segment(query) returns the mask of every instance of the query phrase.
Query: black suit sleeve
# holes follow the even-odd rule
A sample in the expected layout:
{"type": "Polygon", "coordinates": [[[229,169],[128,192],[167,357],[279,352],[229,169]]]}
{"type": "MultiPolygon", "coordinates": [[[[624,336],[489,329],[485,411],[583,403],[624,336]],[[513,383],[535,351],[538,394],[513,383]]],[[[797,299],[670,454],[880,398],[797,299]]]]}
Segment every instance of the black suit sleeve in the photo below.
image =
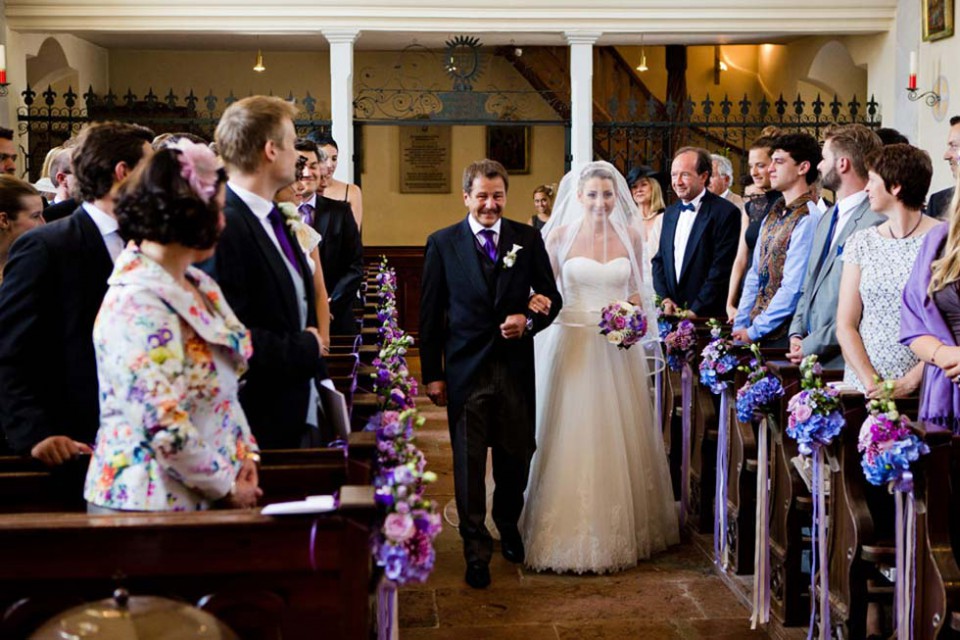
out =
{"type": "Polygon", "coordinates": [[[662,298],[669,298],[664,270],[662,245],[664,241],[664,237],[661,233],[658,249],[656,253],[651,260],[651,268],[653,281],[653,285],[655,293],[662,298]]]}
{"type": "Polygon", "coordinates": [[[435,237],[431,236],[427,241],[421,285],[420,314],[420,353],[423,384],[445,380],[443,365],[443,352],[447,331],[447,316],[446,311],[449,300],[449,294],[447,290],[444,265],[435,237]]]}
{"type": "Polygon", "coordinates": [[[350,307],[360,286],[363,275],[363,249],[359,231],[351,211],[349,207],[344,207],[344,214],[342,215],[341,256],[341,268],[336,271],[343,273],[329,293],[332,305],[350,307]]]}
{"type": "Polygon", "coordinates": [[[58,432],[57,426],[50,424],[50,418],[39,400],[38,385],[43,384],[35,375],[37,361],[43,359],[36,349],[47,338],[42,334],[40,321],[42,296],[47,289],[45,281],[50,261],[49,249],[44,241],[33,234],[26,234],[15,242],[5,269],[3,282],[0,288],[0,423],[12,448],[19,453],[28,453],[35,444],[58,432]]]}
{"type": "MultiPolygon", "coordinates": [[[[690,306],[691,311],[698,316],[718,306],[718,300],[722,302],[726,300],[732,268],[738,248],[740,229],[739,209],[723,200],[723,207],[714,212],[713,229],[713,258],[697,297],[690,306]]],[[[718,202],[712,206],[717,207],[718,202]]]]}
{"type": "Polygon", "coordinates": [[[562,298],[557,288],[554,274],[548,254],[542,236],[537,232],[534,236],[534,263],[532,271],[531,285],[534,292],[548,297],[551,302],[550,310],[547,315],[536,313],[532,314],[533,324],[533,335],[552,324],[562,307],[562,298]]]}
{"type": "Polygon", "coordinates": [[[250,287],[250,280],[246,268],[257,248],[243,242],[242,230],[230,232],[230,228],[234,221],[230,221],[218,243],[215,255],[215,268],[216,278],[230,306],[238,317],[250,330],[253,347],[253,355],[250,362],[251,369],[256,369],[260,375],[275,375],[285,378],[311,378],[323,370],[318,342],[312,334],[304,331],[284,332],[263,328],[257,320],[263,312],[263,302],[258,298],[256,290],[250,287]]]}

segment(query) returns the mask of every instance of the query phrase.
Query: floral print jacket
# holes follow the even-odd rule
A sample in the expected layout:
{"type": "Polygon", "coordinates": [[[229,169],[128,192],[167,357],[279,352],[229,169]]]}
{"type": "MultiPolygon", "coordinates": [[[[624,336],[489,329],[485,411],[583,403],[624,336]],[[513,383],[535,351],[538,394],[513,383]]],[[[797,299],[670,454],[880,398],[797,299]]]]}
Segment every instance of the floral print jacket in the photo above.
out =
{"type": "Polygon", "coordinates": [[[194,295],[180,286],[168,272],[131,244],[118,258],[93,331],[100,393],[100,426],[84,492],[87,502],[112,509],[139,511],[200,510],[228,494],[246,455],[258,449],[238,400],[238,382],[252,353],[250,334],[234,315],[217,284],[203,272],[191,267],[186,275],[209,304],[199,305],[194,295]]]}

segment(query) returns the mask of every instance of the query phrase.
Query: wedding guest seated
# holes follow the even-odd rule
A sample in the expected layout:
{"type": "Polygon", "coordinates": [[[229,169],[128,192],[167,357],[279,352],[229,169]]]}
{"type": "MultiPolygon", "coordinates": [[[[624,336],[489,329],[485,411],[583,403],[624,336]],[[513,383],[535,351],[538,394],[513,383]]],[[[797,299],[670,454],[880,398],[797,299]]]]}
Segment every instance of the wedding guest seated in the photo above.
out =
{"type": "Polygon", "coordinates": [[[0,424],[14,452],[28,454],[50,465],[60,465],[77,454],[89,451],[99,425],[99,398],[92,330],[116,258],[125,246],[114,215],[113,188],[152,152],[149,144],[155,134],[147,128],[123,122],[91,123],[81,131],[72,160],[81,204],[70,216],[24,233],[11,247],[0,292],[0,424]]]}
{"type": "Polygon", "coordinates": [[[960,337],[960,199],[955,195],[950,204],[947,222],[939,224],[926,234],[904,290],[902,301],[900,339],[924,364],[923,379],[918,419],[950,428],[956,433],[960,433],[960,337]]]}
{"type": "Polygon", "coordinates": [[[923,365],[908,347],[900,344],[900,311],[904,289],[925,235],[939,223],[921,212],[932,175],[932,162],[926,152],[906,144],[892,144],[868,158],[869,178],[866,189],[872,210],[887,220],[880,225],[859,231],[850,236],[843,257],[844,262],[837,315],[837,336],[846,363],[844,381],[873,399],[880,394],[877,379],[895,381],[894,397],[911,396],[920,386],[923,365]]]}
{"type": "Polygon", "coordinates": [[[252,349],[250,335],[231,310],[215,280],[190,265],[211,256],[222,227],[226,177],[209,149],[185,139],[159,151],[120,186],[115,210],[122,235],[133,241],[119,256],[93,332],[101,399],[100,426],[84,492],[89,512],[206,510],[219,501],[230,507],[254,507],[259,494],[257,470],[258,449],[237,396],[239,377],[245,372],[252,349]]]}
{"type": "Polygon", "coordinates": [[[533,201],[535,212],[530,220],[530,224],[539,231],[549,221],[552,207],[551,203],[553,195],[553,187],[549,185],[540,185],[533,191],[533,201]]]}
{"type": "Polygon", "coordinates": [[[741,224],[740,236],[736,255],[733,265],[728,289],[726,307],[728,320],[731,324],[736,316],[742,288],[743,280],[751,265],[762,222],[772,206],[780,197],[781,193],[772,189],[768,172],[771,162],[772,147],[775,139],[774,135],[766,136],[762,135],[752,143],[748,153],[748,160],[752,185],[744,188],[744,195],[748,197],[744,205],[744,211],[747,216],[746,225],[741,224]]]}
{"type": "Polygon", "coordinates": [[[759,342],[763,347],[787,347],[788,329],[800,294],[815,229],[815,221],[810,217],[811,185],[817,178],[817,166],[821,159],[819,145],[813,136],[803,133],[780,136],[774,144],[769,176],[772,187],[783,194],[764,218],[751,267],[745,281],[732,336],[745,343],[759,342]]]}
{"type": "Polygon", "coordinates": [[[323,194],[325,198],[346,203],[350,206],[358,229],[362,229],[363,210],[361,189],[357,185],[344,182],[333,177],[338,166],[339,152],[337,143],[330,135],[322,134],[314,138],[322,155],[321,163],[326,169],[329,176],[329,184],[323,194]]]}
{"type": "Polygon", "coordinates": [[[10,248],[14,241],[27,231],[34,228],[45,224],[42,199],[39,193],[32,185],[7,174],[0,174],[0,283],[2,283],[3,275],[2,271],[6,263],[10,248]]]}
{"type": "Polygon", "coordinates": [[[651,266],[653,257],[658,251],[663,222],[663,214],[665,207],[662,190],[657,177],[657,173],[652,167],[645,165],[639,165],[630,169],[627,174],[626,179],[633,201],[637,205],[641,220],[642,236],[642,265],[644,277],[652,282],[652,275],[651,266]]]}
{"type": "Polygon", "coordinates": [[[866,126],[855,124],[829,127],[825,133],[821,161],[819,168],[823,186],[837,193],[837,203],[819,219],[804,278],[803,289],[790,328],[790,347],[787,358],[798,365],[807,355],[816,354],[826,368],[843,368],[843,362],[836,336],[836,317],[841,275],[840,259],[849,236],[856,231],[880,224],[884,220],[871,211],[865,190],[868,177],[865,159],[881,148],[880,138],[866,126]]]}

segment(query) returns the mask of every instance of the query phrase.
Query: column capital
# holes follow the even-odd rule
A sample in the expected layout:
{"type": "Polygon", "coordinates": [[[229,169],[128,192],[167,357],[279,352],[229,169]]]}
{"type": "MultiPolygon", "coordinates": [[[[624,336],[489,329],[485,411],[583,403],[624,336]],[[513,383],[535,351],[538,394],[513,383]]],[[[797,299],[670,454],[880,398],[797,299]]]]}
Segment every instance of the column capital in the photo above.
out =
{"type": "Polygon", "coordinates": [[[326,29],[322,30],[322,34],[329,43],[334,44],[334,43],[341,44],[341,43],[352,44],[356,41],[360,33],[360,29],[342,28],[337,28],[333,29],[326,29]]]}
{"type": "Polygon", "coordinates": [[[604,34],[599,31],[573,30],[564,32],[564,37],[569,45],[574,45],[578,44],[583,45],[593,45],[604,34]]]}

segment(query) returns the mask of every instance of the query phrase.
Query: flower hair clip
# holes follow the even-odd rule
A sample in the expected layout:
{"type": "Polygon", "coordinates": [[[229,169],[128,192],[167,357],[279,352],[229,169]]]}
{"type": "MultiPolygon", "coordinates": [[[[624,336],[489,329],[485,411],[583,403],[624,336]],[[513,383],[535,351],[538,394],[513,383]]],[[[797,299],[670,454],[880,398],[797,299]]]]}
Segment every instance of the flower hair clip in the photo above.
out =
{"type": "Polygon", "coordinates": [[[207,205],[216,193],[219,166],[216,155],[205,145],[194,143],[186,138],[182,138],[166,147],[180,151],[178,158],[181,166],[181,175],[188,183],[193,191],[207,205]]]}

